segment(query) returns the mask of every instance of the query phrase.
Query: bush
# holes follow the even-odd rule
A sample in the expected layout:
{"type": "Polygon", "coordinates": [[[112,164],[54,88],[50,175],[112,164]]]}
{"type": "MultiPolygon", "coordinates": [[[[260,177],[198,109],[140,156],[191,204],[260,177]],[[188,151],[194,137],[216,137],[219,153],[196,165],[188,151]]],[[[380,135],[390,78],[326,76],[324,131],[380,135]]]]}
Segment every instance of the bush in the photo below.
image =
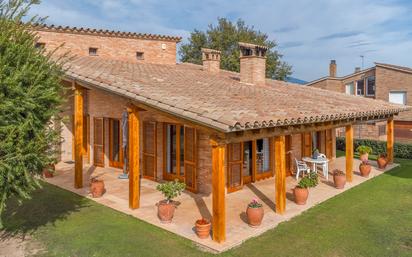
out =
{"type": "Polygon", "coordinates": [[[171,181],[161,184],[157,185],[156,189],[162,193],[165,197],[168,203],[172,201],[173,199],[182,193],[186,186],[185,183],[174,180],[176,181],[171,181]]]}
{"type": "Polygon", "coordinates": [[[318,174],[315,172],[310,172],[308,175],[303,177],[299,182],[297,186],[297,187],[302,188],[307,188],[316,187],[318,184],[318,174]]]}
{"type": "MultiPolygon", "coordinates": [[[[355,139],[354,142],[354,149],[357,149],[359,146],[364,145],[372,148],[373,152],[376,153],[386,153],[387,151],[387,142],[385,141],[381,141],[365,139],[355,139]]],[[[395,143],[394,146],[394,158],[412,159],[412,144],[399,143],[395,143]]],[[[344,137],[337,137],[336,140],[336,149],[338,150],[345,151],[346,148],[345,139],[344,137]]]]}

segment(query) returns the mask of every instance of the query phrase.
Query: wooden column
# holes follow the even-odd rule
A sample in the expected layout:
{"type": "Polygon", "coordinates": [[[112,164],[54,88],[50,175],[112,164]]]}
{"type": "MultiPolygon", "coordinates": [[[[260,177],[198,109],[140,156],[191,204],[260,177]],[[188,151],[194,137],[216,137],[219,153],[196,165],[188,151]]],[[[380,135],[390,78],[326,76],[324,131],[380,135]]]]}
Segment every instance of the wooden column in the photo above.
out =
{"type": "Polygon", "coordinates": [[[84,97],[85,89],[75,83],[74,83],[74,139],[75,137],[74,144],[75,144],[74,149],[75,169],[74,188],[82,188],[83,186],[83,143],[84,137],[83,139],[84,119],[84,97]]]}
{"type": "Polygon", "coordinates": [[[225,173],[224,168],[225,146],[217,144],[214,140],[211,141],[212,151],[212,200],[213,216],[212,223],[213,237],[212,235],[213,240],[219,243],[224,242],[226,238],[226,218],[225,195],[225,173]]]}
{"type": "Polygon", "coordinates": [[[346,140],[346,178],[348,182],[352,182],[353,172],[353,161],[354,157],[353,140],[353,126],[351,125],[347,125],[349,126],[346,126],[345,136],[346,140]]]}
{"type": "Polygon", "coordinates": [[[275,199],[276,213],[282,214],[285,212],[286,202],[286,163],[285,140],[285,136],[281,135],[274,138],[275,148],[275,199]]]}
{"type": "Polygon", "coordinates": [[[140,122],[138,108],[133,106],[128,108],[129,117],[128,115],[129,129],[128,133],[129,135],[129,143],[128,150],[129,162],[129,208],[134,209],[139,208],[140,204],[140,122]]]}
{"type": "Polygon", "coordinates": [[[387,120],[387,155],[388,163],[393,163],[394,159],[394,121],[392,116],[391,118],[387,120]]]}

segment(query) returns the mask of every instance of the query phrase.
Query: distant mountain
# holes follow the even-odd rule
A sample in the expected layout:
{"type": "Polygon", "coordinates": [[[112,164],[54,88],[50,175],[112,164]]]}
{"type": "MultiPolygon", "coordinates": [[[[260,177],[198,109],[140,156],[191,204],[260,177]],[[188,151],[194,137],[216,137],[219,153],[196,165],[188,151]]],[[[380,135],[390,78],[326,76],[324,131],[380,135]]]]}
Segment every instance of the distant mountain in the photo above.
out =
{"type": "Polygon", "coordinates": [[[297,78],[291,77],[287,77],[286,80],[288,82],[299,84],[303,85],[307,83],[308,82],[297,78]]]}

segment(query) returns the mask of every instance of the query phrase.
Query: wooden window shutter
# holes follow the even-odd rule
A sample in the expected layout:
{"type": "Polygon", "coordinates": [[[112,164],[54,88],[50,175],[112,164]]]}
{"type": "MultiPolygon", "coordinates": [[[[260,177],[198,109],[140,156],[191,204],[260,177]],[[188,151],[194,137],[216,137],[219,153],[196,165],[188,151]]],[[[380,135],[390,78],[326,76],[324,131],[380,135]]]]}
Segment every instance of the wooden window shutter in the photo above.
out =
{"type": "Polygon", "coordinates": [[[197,191],[196,171],[197,161],[197,140],[196,129],[189,127],[184,126],[184,165],[185,177],[186,189],[193,191],[197,191]]]}
{"type": "Polygon", "coordinates": [[[238,190],[242,188],[243,184],[242,170],[243,168],[243,148],[242,143],[234,143],[228,145],[228,172],[227,176],[228,192],[233,192],[238,190]]]}
{"type": "Polygon", "coordinates": [[[156,131],[157,133],[156,126],[156,122],[143,121],[143,149],[142,153],[143,157],[143,177],[155,180],[156,177],[157,157],[156,145],[157,143],[156,131]]]}
{"type": "Polygon", "coordinates": [[[312,156],[312,136],[311,132],[306,132],[308,133],[302,133],[302,157],[308,157],[312,156]]]}
{"type": "Polygon", "coordinates": [[[325,153],[327,157],[329,159],[333,157],[333,137],[332,133],[335,131],[333,129],[329,129],[325,131],[325,137],[326,149],[325,153]]]}
{"type": "Polygon", "coordinates": [[[104,166],[104,119],[102,118],[96,118],[95,116],[94,121],[94,132],[93,149],[94,157],[93,162],[95,166],[105,167],[104,166]]]}

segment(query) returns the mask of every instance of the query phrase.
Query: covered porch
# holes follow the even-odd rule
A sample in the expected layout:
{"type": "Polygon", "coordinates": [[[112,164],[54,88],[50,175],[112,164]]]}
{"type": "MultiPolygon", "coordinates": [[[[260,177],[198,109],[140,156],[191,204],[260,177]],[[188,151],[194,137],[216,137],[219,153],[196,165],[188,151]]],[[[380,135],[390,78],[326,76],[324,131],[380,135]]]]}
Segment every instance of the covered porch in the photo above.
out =
{"type": "MultiPolygon", "coordinates": [[[[280,223],[296,216],[309,208],[387,171],[393,168],[396,164],[391,164],[384,170],[377,169],[374,163],[369,178],[361,177],[358,172],[354,172],[352,182],[346,184],[345,189],[339,190],[334,188],[332,176],[327,182],[322,176],[319,186],[310,190],[310,195],[306,205],[296,205],[293,201],[292,189],[296,184],[296,180],[292,177],[286,177],[285,190],[286,202],[284,215],[276,213],[275,193],[277,189],[274,177],[263,180],[247,185],[241,190],[225,195],[226,209],[226,222],[225,226],[226,234],[226,241],[218,243],[211,238],[202,240],[197,237],[193,229],[195,220],[203,217],[211,219],[213,215],[213,195],[197,194],[186,191],[176,199],[179,203],[172,224],[163,224],[158,220],[156,203],[164,197],[155,189],[158,182],[146,179],[140,179],[140,208],[134,210],[129,208],[129,181],[117,179],[122,170],[111,168],[104,168],[89,166],[85,166],[83,170],[83,181],[90,181],[91,177],[99,177],[105,181],[107,192],[100,198],[91,198],[88,186],[77,189],[73,188],[73,180],[74,164],[58,163],[56,170],[56,174],[54,178],[47,179],[47,182],[89,198],[108,207],[130,215],[184,237],[211,251],[221,252],[240,244],[249,238],[257,236],[266,231],[275,227],[280,223]],[[265,214],[262,224],[259,228],[252,228],[248,226],[245,213],[247,204],[254,198],[263,203],[265,214]]],[[[330,171],[336,169],[345,170],[346,162],[346,157],[339,157],[330,163],[330,171]]],[[[359,160],[354,159],[354,167],[359,166],[359,160]]]]}

